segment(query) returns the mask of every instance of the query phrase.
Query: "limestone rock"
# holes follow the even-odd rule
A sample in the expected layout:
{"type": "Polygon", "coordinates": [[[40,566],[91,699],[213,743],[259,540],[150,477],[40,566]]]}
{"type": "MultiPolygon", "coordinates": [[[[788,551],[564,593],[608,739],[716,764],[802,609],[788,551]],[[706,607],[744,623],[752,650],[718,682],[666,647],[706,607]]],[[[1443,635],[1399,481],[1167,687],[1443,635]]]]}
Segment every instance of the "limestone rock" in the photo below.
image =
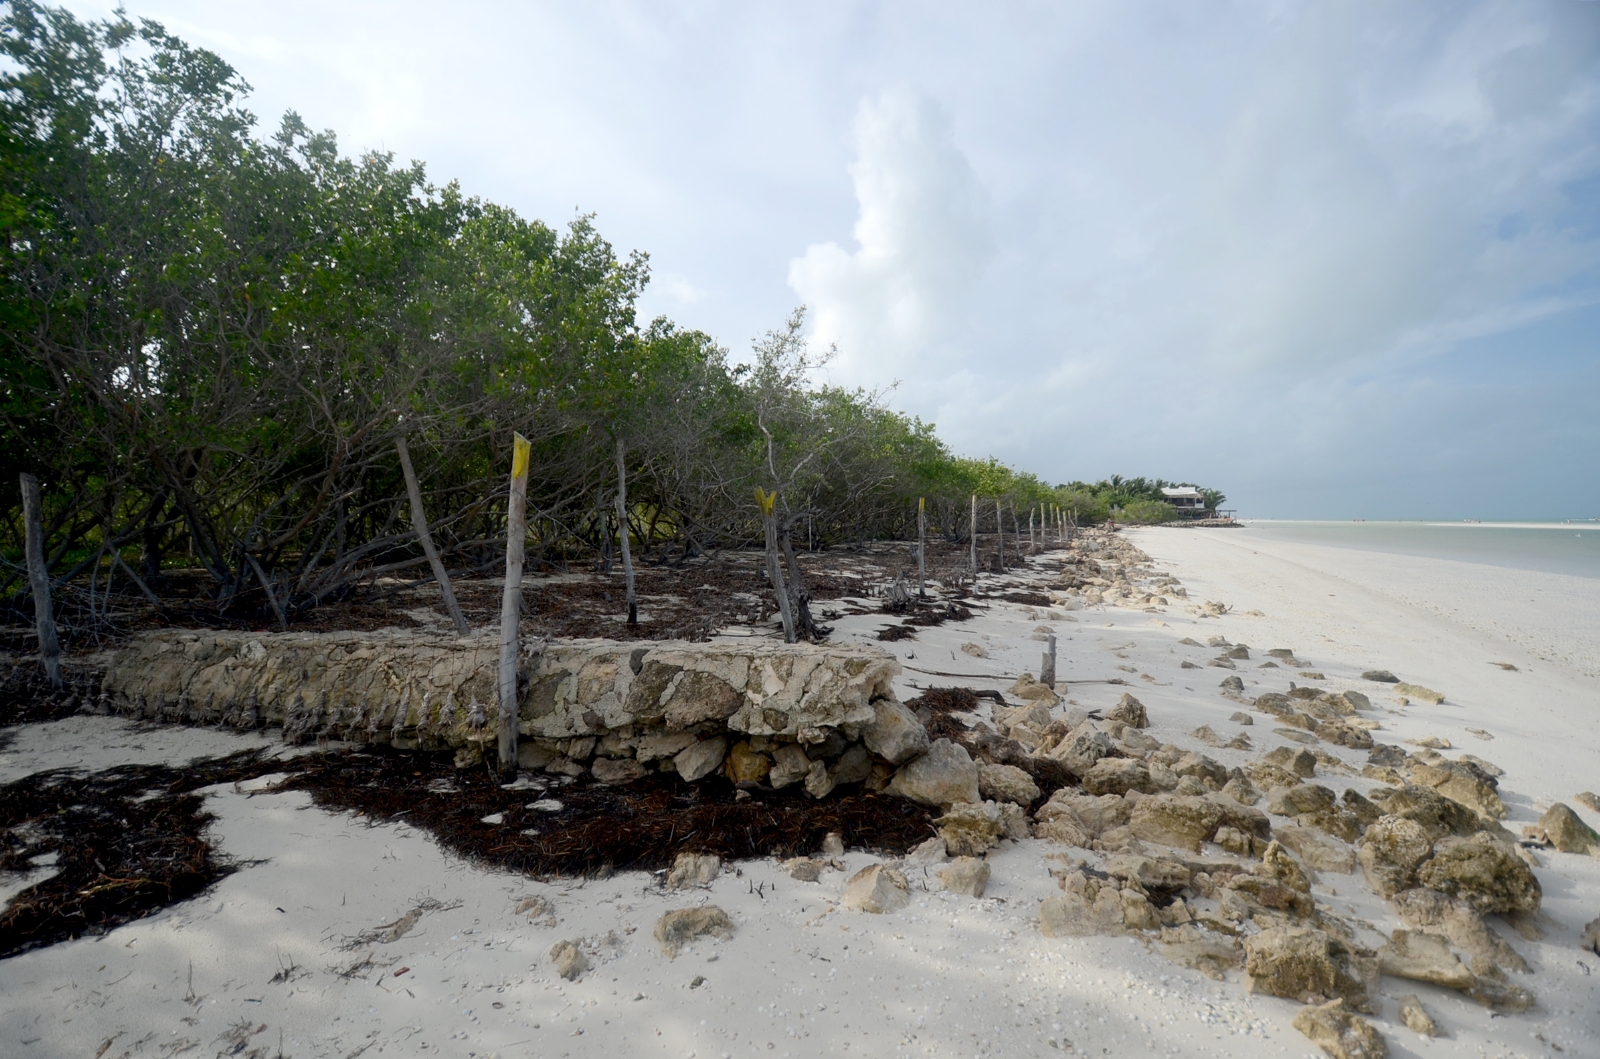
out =
{"type": "Polygon", "coordinates": [[[1266,847],[1261,856],[1262,863],[1258,871],[1264,876],[1302,894],[1310,894],[1310,881],[1303,868],[1289,854],[1280,842],[1272,841],[1266,847]]]}
{"type": "Polygon", "coordinates": [[[1251,726],[1254,724],[1253,717],[1249,714],[1242,711],[1236,711],[1230,715],[1229,720],[1242,726],[1251,726]]]}
{"type": "Polygon", "coordinates": [[[1015,803],[1024,806],[1030,805],[1041,796],[1039,789],[1027,772],[1016,766],[978,762],[979,792],[986,799],[1015,803]]]}
{"type": "Polygon", "coordinates": [[[1317,760],[1315,753],[1303,748],[1277,747],[1263,756],[1262,760],[1268,764],[1276,765],[1292,772],[1300,778],[1311,778],[1315,775],[1317,760]]]}
{"type": "Polygon", "coordinates": [[[1559,851],[1591,855],[1600,855],[1600,834],[1590,827],[1570,808],[1563,803],[1557,802],[1543,814],[1538,825],[1543,829],[1552,845],[1559,851]]]}
{"type": "Polygon", "coordinates": [[[1480,772],[1456,762],[1440,761],[1435,764],[1416,763],[1411,767],[1411,777],[1414,783],[1434,789],[1440,794],[1473,810],[1481,815],[1497,820],[1505,818],[1506,810],[1492,782],[1487,782],[1480,772]]]}
{"type": "Polygon", "coordinates": [[[958,802],[950,806],[948,810],[934,821],[948,853],[953,856],[979,856],[994,846],[1004,830],[998,803],[991,801],[977,802],[958,802]]]}
{"type": "Polygon", "coordinates": [[[1435,855],[1417,869],[1417,879],[1421,886],[1464,900],[1481,914],[1527,912],[1536,912],[1541,904],[1542,890],[1531,869],[1507,846],[1483,833],[1465,839],[1444,840],[1435,855]]]}
{"type": "Polygon", "coordinates": [[[693,733],[680,731],[654,733],[641,738],[637,745],[635,755],[638,760],[646,763],[662,759],[675,757],[679,752],[695,743],[697,739],[693,733]]]}
{"type": "Polygon", "coordinates": [[[664,954],[674,959],[688,943],[697,937],[709,935],[725,940],[731,939],[734,931],[734,923],[724,910],[714,905],[706,905],[701,907],[672,910],[660,917],[654,929],[654,936],[660,945],[664,954]]]}
{"type": "Polygon", "coordinates": [[[1265,929],[1245,941],[1246,971],[1250,991],[1315,1003],[1340,998],[1356,1011],[1370,1011],[1369,984],[1376,972],[1376,961],[1358,954],[1337,936],[1315,928],[1287,926],[1265,929]]]}
{"type": "Polygon", "coordinates": [[[1239,803],[1228,795],[1218,792],[1207,796],[1208,800],[1217,806],[1222,814],[1220,823],[1234,828],[1258,839],[1265,840],[1270,838],[1272,833],[1271,822],[1267,815],[1259,810],[1239,803]]]}
{"type": "Polygon", "coordinates": [[[804,786],[807,792],[811,797],[821,799],[831,792],[837,784],[825,761],[818,760],[812,762],[804,781],[804,786]]]}
{"type": "Polygon", "coordinates": [[[701,740],[679,752],[673,759],[674,764],[682,778],[687,782],[694,782],[714,772],[721,764],[727,750],[727,738],[720,736],[701,740]]]}
{"type": "Polygon", "coordinates": [[[680,853],[675,859],[673,868],[669,872],[665,884],[670,891],[699,886],[709,886],[721,872],[722,864],[720,856],[713,854],[680,853]]]}
{"type": "Polygon", "coordinates": [[[795,857],[783,862],[782,867],[790,876],[798,881],[809,882],[814,882],[818,880],[823,869],[827,866],[827,862],[809,857],[795,857]]]}
{"type": "Polygon", "coordinates": [[[1145,896],[1134,889],[1121,887],[1114,881],[1089,876],[1080,870],[1068,873],[1062,880],[1063,893],[1043,900],[1040,907],[1041,932],[1048,937],[1086,936],[1123,934],[1133,930],[1159,929],[1160,918],[1145,896]]]}
{"type": "Polygon", "coordinates": [[[1110,794],[1095,796],[1083,794],[1070,788],[1062,788],[1054,793],[1051,798],[1035,815],[1038,821],[1048,821],[1063,813],[1069,814],[1092,834],[1098,835],[1107,830],[1127,824],[1133,806],[1124,798],[1110,794]]]}
{"type": "Polygon", "coordinates": [[[1375,743],[1368,730],[1358,726],[1341,722],[1326,722],[1318,726],[1316,731],[1319,738],[1333,744],[1353,749],[1370,749],[1375,743]]]}
{"type": "Polygon", "coordinates": [[[1229,779],[1227,769],[1209,756],[1193,752],[1185,754],[1171,766],[1173,771],[1181,777],[1191,777],[1203,782],[1211,789],[1219,790],[1229,779]]]}
{"type": "Polygon", "coordinates": [[[1223,817],[1223,809],[1207,798],[1175,795],[1151,795],[1140,799],[1133,808],[1128,825],[1129,831],[1139,839],[1198,851],[1202,843],[1210,839],[1223,817]]]}
{"type": "Polygon", "coordinates": [[[1110,755],[1113,749],[1112,741],[1109,735],[1098,729],[1089,721],[1085,721],[1049,750],[1048,756],[1060,762],[1077,776],[1083,776],[1100,760],[1110,755]]]}
{"type": "Polygon", "coordinates": [[[1475,965],[1488,964],[1524,973],[1529,973],[1529,967],[1520,955],[1484,922],[1480,915],[1466,902],[1453,899],[1436,891],[1418,888],[1396,893],[1392,899],[1403,922],[1414,929],[1428,928],[1430,932],[1443,933],[1454,947],[1472,959],[1475,965]]]}
{"type": "Polygon", "coordinates": [[[1051,687],[1038,681],[1031,674],[1023,673],[1009,690],[1023,700],[1053,707],[1060,702],[1060,698],[1051,687]]]}
{"type": "Polygon", "coordinates": [[[1447,937],[1437,934],[1396,929],[1390,942],[1378,950],[1380,973],[1460,990],[1470,989],[1475,982],[1474,976],[1451,951],[1447,937]]]}
{"type": "Polygon", "coordinates": [[[1582,947],[1600,956],[1600,916],[1585,925],[1581,938],[1582,947]]]}
{"type": "Polygon", "coordinates": [[[1242,949],[1237,940],[1202,932],[1193,926],[1181,926],[1163,931],[1155,951],[1178,966],[1198,970],[1209,978],[1218,981],[1226,980],[1224,971],[1242,966],[1243,960],[1242,949]]]}
{"type": "Polygon", "coordinates": [[[1378,669],[1374,670],[1369,670],[1362,673],[1362,679],[1371,681],[1391,684],[1395,684],[1399,683],[1399,678],[1387,670],[1378,669]]]}
{"type": "Polygon", "coordinates": [[[563,940],[555,944],[550,951],[551,959],[558,974],[566,980],[574,981],[580,978],[589,968],[589,961],[583,951],[572,940],[563,940]]]}
{"type": "Polygon", "coordinates": [[[860,870],[847,882],[841,901],[844,906],[853,910],[876,914],[890,913],[904,907],[910,902],[910,888],[905,876],[899,871],[880,863],[870,865],[860,870]]]}
{"type": "Polygon", "coordinates": [[[1376,787],[1370,791],[1368,797],[1386,814],[1417,822],[1432,837],[1437,839],[1449,836],[1467,836],[1482,831],[1484,823],[1476,812],[1428,787],[1415,784],[1408,784],[1400,788],[1376,787]]]}
{"type": "Polygon", "coordinates": [[[1000,817],[1003,837],[1019,841],[1033,837],[1026,810],[1012,802],[996,802],[1000,817]]]}
{"type": "Polygon", "coordinates": [[[1231,798],[1242,806],[1253,807],[1261,800],[1262,795],[1247,779],[1240,777],[1233,777],[1226,783],[1220,793],[1231,798]]]}
{"type": "Polygon", "coordinates": [[[1443,703],[1445,698],[1443,694],[1421,685],[1401,682],[1395,684],[1394,690],[1397,694],[1413,700],[1422,701],[1435,705],[1443,703]]]}
{"type": "Polygon", "coordinates": [[[728,752],[724,771],[733,783],[759,783],[766,779],[772,767],[772,760],[767,754],[755,751],[748,740],[740,740],[728,752]]]}
{"type": "Polygon", "coordinates": [[[830,767],[830,775],[836,785],[859,783],[864,781],[873,774],[874,763],[866,747],[857,744],[848,748],[830,767]]]}
{"type": "Polygon", "coordinates": [[[1389,896],[1416,886],[1417,868],[1432,854],[1433,840],[1424,828],[1413,820],[1384,815],[1367,829],[1357,853],[1357,859],[1369,884],[1381,895],[1389,896]]]}
{"type": "Polygon", "coordinates": [[[1293,1019],[1293,1026],[1335,1059],[1386,1059],[1388,1053],[1386,1043],[1381,1035],[1369,1022],[1349,1012],[1341,998],[1325,1004],[1309,1006],[1301,1009],[1293,1019]]]}
{"type": "Polygon", "coordinates": [[[875,719],[862,730],[862,740],[871,752],[893,765],[900,765],[926,752],[929,746],[929,738],[925,727],[909,709],[892,698],[883,698],[874,703],[875,719]]]}
{"type": "Polygon", "coordinates": [[[768,782],[774,789],[779,789],[797,781],[803,780],[811,770],[811,762],[802,748],[794,744],[787,744],[778,748],[773,755],[773,764],[768,775],[768,782]]]}
{"type": "Polygon", "coordinates": [[[1033,830],[1034,837],[1048,841],[1081,848],[1090,848],[1094,841],[1094,835],[1074,816],[1069,813],[1062,812],[1036,824],[1033,830]]]}
{"type": "Polygon", "coordinates": [[[1333,790],[1320,785],[1301,784],[1291,787],[1281,787],[1268,792],[1267,811],[1275,815],[1296,816],[1330,810],[1338,803],[1333,790]]]}
{"type": "Polygon", "coordinates": [[[961,651],[970,656],[978,658],[988,658],[988,651],[983,645],[973,642],[961,644],[961,651]]]}
{"type": "Polygon", "coordinates": [[[1595,813],[1600,813],[1600,796],[1592,792],[1584,791],[1574,796],[1573,800],[1578,804],[1595,813]]]}
{"type": "Polygon", "coordinates": [[[646,768],[633,758],[596,758],[591,767],[591,772],[598,783],[612,785],[620,785],[633,782],[643,777],[646,773],[646,768]]]}
{"type": "Polygon", "coordinates": [[[889,792],[923,804],[940,807],[960,802],[976,802],[981,800],[978,784],[978,769],[965,748],[946,739],[934,741],[926,753],[900,768],[895,774],[888,787],[889,792]]]}
{"type": "Polygon", "coordinates": [[[1117,758],[1105,757],[1096,762],[1082,777],[1084,789],[1094,795],[1122,795],[1130,791],[1145,793],[1154,793],[1158,790],[1145,763],[1129,758],[1117,758]]]}
{"type": "Polygon", "coordinates": [[[982,897],[990,877],[991,870],[987,861],[980,858],[961,856],[952,861],[949,865],[936,871],[937,876],[947,891],[973,897],[982,897]]]}
{"type": "Polygon", "coordinates": [[[1119,721],[1131,727],[1141,729],[1148,728],[1150,723],[1146,707],[1132,695],[1124,693],[1117,704],[1105,714],[1106,721],[1119,721]]]}
{"type": "Polygon", "coordinates": [[[1279,828],[1276,833],[1277,840],[1296,854],[1306,865],[1314,870],[1348,874],[1354,871],[1356,864],[1356,853],[1349,845],[1335,841],[1317,829],[1297,826],[1279,828]]]}
{"type": "Polygon", "coordinates": [[[1531,991],[1508,981],[1502,971],[1496,967],[1487,967],[1476,979],[1471,988],[1467,990],[1467,995],[1483,1006],[1502,1013],[1520,1013],[1528,1011],[1537,1003],[1537,998],[1531,991]]]}
{"type": "Polygon", "coordinates": [[[1436,1023],[1426,1010],[1419,998],[1414,993],[1401,998],[1398,1014],[1400,1019],[1408,1028],[1422,1036],[1435,1037],[1440,1034],[1436,1023]]]}

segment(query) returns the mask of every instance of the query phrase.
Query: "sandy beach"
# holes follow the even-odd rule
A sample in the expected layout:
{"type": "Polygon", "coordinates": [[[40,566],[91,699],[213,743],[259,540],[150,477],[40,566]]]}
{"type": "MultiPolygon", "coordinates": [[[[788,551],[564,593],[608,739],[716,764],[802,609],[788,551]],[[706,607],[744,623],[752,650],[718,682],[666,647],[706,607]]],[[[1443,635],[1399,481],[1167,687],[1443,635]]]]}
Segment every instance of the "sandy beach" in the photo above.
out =
{"type": "MultiPolygon", "coordinates": [[[[0,1055],[26,1057],[219,1055],[353,1058],[358,1055],[751,1057],[1052,1055],[1269,1057],[1319,1054],[1292,1024],[1299,1002],[1248,991],[1237,969],[1217,981],[1170,961],[1144,936],[1044,937],[1039,903],[1057,893],[1062,855],[1097,865],[1100,854],[1037,838],[1004,841],[987,857],[993,875],[981,899],[943,891],[934,858],[899,861],[913,892],[904,909],[875,916],[841,906],[845,880],[881,857],[850,849],[812,883],[793,878],[775,859],[732,863],[706,885],[671,891],[658,873],[542,883],[448,857],[418,828],[323,812],[301,793],[262,793],[273,777],[209,790],[215,844],[243,867],[202,896],[100,936],[56,944],[0,961],[0,1055]],[[665,911],[704,905],[720,906],[734,923],[731,938],[702,937],[669,959],[651,933],[665,911]],[[556,973],[551,948],[572,940],[591,967],[574,981],[556,973]]],[[[1149,529],[1127,535],[1188,592],[1164,605],[1033,606],[996,602],[981,616],[882,646],[901,657],[900,699],[951,683],[1003,692],[1039,663],[1041,625],[1058,635],[1066,710],[1106,710],[1130,692],[1149,709],[1147,736],[1235,768],[1278,746],[1301,749],[1264,715],[1243,729],[1219,682],[1239,676],[1247,699],[1297,683],[1368,695],[1380,744],[1432,739],[1498,765],[1506,828],[1517,834],[1558,799],[1600,825],[1572,796],[1600,785],[1595,667],[1600,618],[1592,581],[1253,539],[1241,532],[1149,529]],[[1360,678],[1376,668],[1444,693],[1443,703],[1401,702],[1389,686],[1360,678]],[[1210,667],[1213,636],[1249,649],[1234,671],[1210,667]],[[1251,750],[1206,744],[1191,733],[1204,725],[1225,738],[1247,731],[1251,750]],[[1292,648],[1297,668],[1261,668],[1272,648],[1292,648]],[[1207,599],[1230,608],[1213,618],[1199,611],[1207,599]]],[[[1396,1057],[1593,1055],[1600,1029],[1600,957],[1579,947],[1583,926],[1600,915],[1600,858],[1542,849],[1530,852],[1544,900],[1536,922],[1489,921],[1531,968],[1515,979],[1539,998],[1531,1011],[1502,1015],[1444,987],[1383,976],[1371,1020],[1396,1057]],[[1422,1037],[1399,1021],[1399,998],[1418,994],[1442,1032],[1422,1037]]],[[[0,755],[0,783],[52,769],[185,760],[257,745],[282,749],[274,738],[84,716],[10,729],[0,755]]],[[[1311,896],[1376,946],[1402,923],[1359,873],[1314,872],[1311,896]]],[[[1365,794],[1380,783],[1361,774],[1369,754],[1326,742],[1318,783],[1365,794]]],[[[876,643],[882,615],[840,618],[834,639],[876,643]]]]}

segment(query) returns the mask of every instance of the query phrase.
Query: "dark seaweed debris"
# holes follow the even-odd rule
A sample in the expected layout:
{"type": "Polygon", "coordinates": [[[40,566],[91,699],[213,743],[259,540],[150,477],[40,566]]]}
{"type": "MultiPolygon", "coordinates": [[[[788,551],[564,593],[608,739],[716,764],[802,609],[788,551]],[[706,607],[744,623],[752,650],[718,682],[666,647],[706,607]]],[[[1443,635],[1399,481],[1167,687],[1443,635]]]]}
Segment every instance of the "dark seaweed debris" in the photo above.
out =
{"type": "Polygon", "coordinates": [[[624,870],[654,870],[669,867],[679,852],[715,853],[727,858],[786,857],[815,852],[828,832],[839,832],[848,846],[904,853],[933,834],[931,811],[901,798],[863,792],[839,792],[817,801],[796,786],[740,799],[734,785],[714,776],[689,786],[674,775],[656,775],[626,786],[575,783],[543,793],[536,789],[505,790],[487,771],[455,772],[449,755],[401,754],[376,749],[324,758],[284,782],[282,789],[306,790],[320,807],[360,812],[374,821],[404,820],[429,832],[448,851],[481,864],[520,871],[533,876],[592,875],[624,870]],[[533,802],[549,797],[562,803],[555,813],[531,808],[533,802]],[[502,813],[502,823],[484,824],[482,818],[502,813]],[[456,789],[439,794],[442,779],[456,789]]]}
{"type": "Polygon", "coordinates": [[[455,770],[451,753],[417,754],[374,748],[274,760],[255,750],[179,766],[128,766],[86,775],[63,770],[41,773],[0,787],[0,872],[26,871],[40,858],[54,852],[56,874],[21,892],[0,915],[0,958],[84,935],[99,934],[199,894],[241,867],[209,842],[204,833],[211,821],[200,788],[277,773],[288,774],[266,794],[302,790],[324,809],[355,813],[371,822],[405,821],[429,833],[444,850],[479,864],[542,876],[604,875],[613,871],[668,868],[679,852],[715,853],[730,859],[815,853],[828,833],[838,831],[852,847],[903,853],[932,835],[932,811],[902,799],[858,791],[841,791],[817,801],[796,786],[743,798],[726,780],[711,777],[692,786],[663,774],[621,788],[581,782],[565,786],[505,788],[486,770],[455,770]],[[530,803],[548,796],[562,803],[555,813],[532,808],[530,803]],[[482,818],[503,813],[502,824],[484,824],[482,818]]]}
{"type": "Polygon", "coordinates": [[[54,852],[56,874],[21,892],[0,914],[0,958],[62,940],[105,931],[198,894],[240,867],[217,852],[202,835],[212,818],[198,789],[220,782],[235,782],[281,769],[282,763],[265,759],[258,750],[184,766],[126,766],[87,775],[58,770],[37,774],[0,787],[0,871],[27,871],[32,861],[54,852]]]}

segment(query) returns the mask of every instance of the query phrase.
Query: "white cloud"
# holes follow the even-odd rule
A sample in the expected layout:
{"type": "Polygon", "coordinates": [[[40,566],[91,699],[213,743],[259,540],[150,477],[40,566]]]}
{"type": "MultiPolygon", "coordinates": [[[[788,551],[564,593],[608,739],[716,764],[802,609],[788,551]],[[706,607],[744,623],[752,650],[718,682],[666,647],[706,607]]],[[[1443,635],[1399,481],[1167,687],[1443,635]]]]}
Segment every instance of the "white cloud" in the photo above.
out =
{"type": "Polygon", "coordinates": [[[833,242],[812,245],[789,267],[789,283],[811,310],[812,340],[839,343],[841,354],[834,371],[850,379],[882,382],[914,365],[921,370],[946,368],[958,363],[961,352],[950,344],[949,335],[974,303],[975,289],[991,253],[991,233],[984,192],[965,156],[954,143],[949,118],[934,101],[901,88],[861,103],[854,125],[856,159],[849,169],[860,211],[853,230],[855,249],[848,250],[833,242]]]}

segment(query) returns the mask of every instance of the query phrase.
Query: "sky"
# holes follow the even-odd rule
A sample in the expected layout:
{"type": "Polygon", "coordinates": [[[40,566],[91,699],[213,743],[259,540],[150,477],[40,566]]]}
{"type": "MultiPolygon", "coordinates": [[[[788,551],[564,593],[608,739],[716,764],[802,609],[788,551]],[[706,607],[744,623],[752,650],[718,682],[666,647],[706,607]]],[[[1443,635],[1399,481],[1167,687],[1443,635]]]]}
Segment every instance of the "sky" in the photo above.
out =
{"type": "MultiPolygon", "coordinates": [[[[559,226],[586,212],[620,251],[647,251],[654,276],[640,309],[710,333],[736,357],[803,303],[816,348],[836,347],[825,381],[883,391],[892,408],[930,420],[958,454],[1001,459],[1053,482],[1144,475],[1219,487],[1242,516],[1295,518],[1557,518],[1600,516],[1600,2],[1141,2],[1016,3],[412,2],[125,0],[127,9],[223,56],[255,87],[251,105],[269,131],[287,109],[336,134],[345,152],[381,150],[426,163],[431,177],[559,226]]],[[[106,14],[114,4],[74,0],[79,15],[106,14]]]]}

